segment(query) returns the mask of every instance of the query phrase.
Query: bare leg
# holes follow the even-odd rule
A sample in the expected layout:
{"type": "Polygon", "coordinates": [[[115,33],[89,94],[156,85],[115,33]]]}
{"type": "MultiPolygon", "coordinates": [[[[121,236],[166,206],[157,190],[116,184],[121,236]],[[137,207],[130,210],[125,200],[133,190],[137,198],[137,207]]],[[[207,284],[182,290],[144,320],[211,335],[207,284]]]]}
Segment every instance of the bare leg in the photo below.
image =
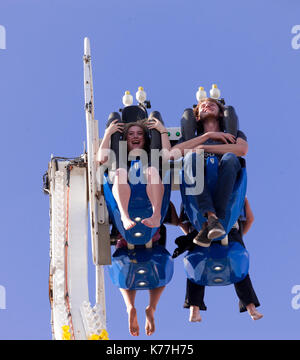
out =
{"type": "Polygon", "coordinates": [[[198,306],[190,306],[190,312],[189,321],[192,322],[200,322],[202,319],[200,314],[200,310],[198,306]]]}
{"type": "Polygon", "coordinates": [[[248,311],[249,314],[253,320],[258,320],[262,318],[263,316],[263,314],[259,313],[256,308],[254,304],[252,303],[246,306],[246,307],[248,311]]]}
{"type": "Polygon", "coordinates": [[[145,329],[146,335],[150,336],[151,335],[155,332],[155,326],[154,315],[157,305],[162,293],[165,288],[165,286],[164,286],[149,290],[149,294],[150,298],[149,300],[149,304],[146,308],[145,312],[146,316],[145,329]]]}
{"type": "Polygon", "coordinates": [[[130,219],[128,211],[128,205],[131,193],[130,187],[127,181],[127,172],[124,168],[120,168],[116,170],[116,173],[112,189],[112,192],[117,203],[120,213],[124,229],[128,230],[136,225],[134,221],[130,219]]]}
{"type": "Polygon", "coordinates": [[[126,307],[128,315],[129,331],[132,336],[139,336],[139,327],[137,319],[137,314],[135,306],[135,302],[136,290],[132,290],[122,289],[120,288],[121,293],[123,297],[126,307]]]}
{"type": "Polygon", "coordinates": [[[142,220],[141,222],[145,225],[152,228],[160,226],[161,214],[161,208],[164,191],[164,187],[162,183],[160,178],[159,173],[156,168],[150,167],[146,170],[147,182],[146,191],[152,206],[153,212],[152,216],[148,218],[142,220]]]}

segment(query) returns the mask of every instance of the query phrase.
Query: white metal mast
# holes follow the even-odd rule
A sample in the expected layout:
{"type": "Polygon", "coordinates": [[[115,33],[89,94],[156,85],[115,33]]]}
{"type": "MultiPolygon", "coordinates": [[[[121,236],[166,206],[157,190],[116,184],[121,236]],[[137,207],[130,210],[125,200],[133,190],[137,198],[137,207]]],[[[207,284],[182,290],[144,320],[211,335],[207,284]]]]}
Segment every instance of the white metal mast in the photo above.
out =
{"type": "Polygon", "coordinates": [[[89,201],[92,250],[93,260],[96,267],[96,303],[100,307],[103,318],[102,319],[103,323],[106,323],[104,273],[103,265],[110,264],[111,260],[110,245],[108,216],[103,193],[101,186],[97,184],[96,177],[97,167],[96,158],[99,147],[99,137],[98,122],[94,117],[94,105],[93,86],[90,43],[89,38],[84,38],[84,56],[83,60],[84,68],[84,82],[85,104],[87,139],[88,173],[89,201]]]}
{"type": "Polygon", "coordinates": [[[102,189],[96,180],[97,165],[96,156],[99,146],[98,123],[94,118],[93,88],[92,77],[90,45],[87,37],[84,41],[84,86],[87,140],[87,153],[73,159],[69,159],[52,156],[48,168],[46,185],[43,189],[49,194],[50,202],[50,260],[49,293],[51,308],[52,339],[70,339],[74,340],[89,339],[107,339],[104,273],[103,265],[111,263],[109,227],[108,215],[102,189]],[[96,269],[96,305],[92,307],[89,300],[88,281],[88,218],[90,214],[91,237],[93,261],[96,269]]]}

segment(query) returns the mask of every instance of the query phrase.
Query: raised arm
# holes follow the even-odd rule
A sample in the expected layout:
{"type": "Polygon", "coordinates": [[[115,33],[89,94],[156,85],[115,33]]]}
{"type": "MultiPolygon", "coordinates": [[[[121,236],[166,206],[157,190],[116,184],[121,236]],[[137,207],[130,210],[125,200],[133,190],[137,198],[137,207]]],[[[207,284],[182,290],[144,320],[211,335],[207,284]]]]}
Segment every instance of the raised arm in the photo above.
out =
{"type": "Polygon", "coordinates": [[[107,150],[110,149],[110,141],[112,134],[113,134],[118,131],[123,133],[123,130],[124,124],[119,122],[118,124],[118,119],[112,121],[110,125],[105,129],[104,135],[97,154],[97,161],[101,162],[100,163],[100,164],[104,164],[108,159],[107,150]]]}
{"type": "Polygon", "coordinates": [[[168,150],[165,152],[163,151],[162,153],[162,157],[163,161],[165,161],[169,160],[169,153],[171,149],[171,146],[168,134],[168,132],[164,125],[157,119],[153,117],[153,118],[147,120],[146,124],[149,130],[150,129],[155,129],[160,132],[161,136],[162,151],[163,150],[168,150]]]}

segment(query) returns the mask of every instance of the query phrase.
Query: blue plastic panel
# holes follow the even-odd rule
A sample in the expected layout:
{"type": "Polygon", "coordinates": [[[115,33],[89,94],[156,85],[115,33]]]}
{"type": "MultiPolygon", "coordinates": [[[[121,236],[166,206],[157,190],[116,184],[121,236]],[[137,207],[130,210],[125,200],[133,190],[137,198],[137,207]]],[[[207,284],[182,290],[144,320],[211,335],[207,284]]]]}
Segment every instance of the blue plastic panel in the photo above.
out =
{"type": "Polygon", "coordinates": [[[249,255],[246,249],[239,242],[229,242],[228,246],[224,246],[218,243],[213,242],[210,247],[206,248],[198,246],[192,251],[187,254],[184,259],[184,266],[187,277],[192,281],[200,285],[209,286],[223,286],[238,282],[244,279],[248,273],[249,267],[249,255]]]}
{"type": "MultiPolygon", "coordinates": [[[[154,235],[158,229],[158,227],[154,228],[150,228],[135,219],[138,218],[142,219],[150,217],[153,213],[151,204],[146,191],[146,184],[144,183],[129,184],[131,189],[131,196],[129,202],[128,211],[131,219],[136,220],[136,225],[132,228],[126,231],[123,227],[118,206],[112,194],[112,185],[107,180],[107,175],[104,175],[104,193],[106,202],[110,217],[122,236],[128,243],[138,245],[146,244],[154,235]]],[[[165,217],[169,206],[171,193],[171,182],[166,180],[170,177],[170,172],[167,171],[164,178],[166,183],[164,186],[164,193],[161,210],[161,224],[165,217]]],[[[139,172],[142,167],[141,161],[137,160],[138,161],[132,161],[131,168],[136,167],[137,171],[137,176],[139,176],[139,172]]]]}
{"type": "Polygon", "coordinates": [[[126,248],[121,248],[116,250],[112,257],[112,265],[109,266],[109,273],[113,284],[120,288],[140,290],[146,290],[164,286],[171,281],[174,269],[174,264],[170,254],[165,248],[159,245],[155,245],[150,249],[143,248],[141,249],[129,250],[126,248]]]}

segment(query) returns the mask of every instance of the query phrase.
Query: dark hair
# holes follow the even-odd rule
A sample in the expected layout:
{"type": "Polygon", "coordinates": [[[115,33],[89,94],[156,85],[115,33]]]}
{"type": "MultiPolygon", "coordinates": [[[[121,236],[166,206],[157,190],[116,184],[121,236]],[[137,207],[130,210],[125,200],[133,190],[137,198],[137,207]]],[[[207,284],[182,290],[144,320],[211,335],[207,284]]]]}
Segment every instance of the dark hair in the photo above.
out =
{"type": "Polygon", "coordinates": [[[134,126],[138,126],[139,127],[143,130],[143,134],[145,143],[144,146],[144,150],[148,152],[150,151],[150,141],[149,132],[147,127],[145,123],[148,119],[146,118],[142,120],[138,120],[134,122],[125,123],[123,135],[123,139],[126,140],[127,140],[128,133],[130,128],[134,126]]]}
{"type": "Polygon", "coordinates": [[[221,132],[222,131],[224,130],[223,122],[224,112],[225,108],[222,103],[221,104],[218,100],[211,98],[202,98],[198,103],[196,107],[194,107],[193,112],[195,117],[197,121],[198,133],[203,133],[203,131],[204,131],[202,122],[200,121],[200,117],[199,110],[200,106],[204,101],[208,101],[213,102],[218,105],[219,111],[219,115],[218,119],[221,132]]]}

